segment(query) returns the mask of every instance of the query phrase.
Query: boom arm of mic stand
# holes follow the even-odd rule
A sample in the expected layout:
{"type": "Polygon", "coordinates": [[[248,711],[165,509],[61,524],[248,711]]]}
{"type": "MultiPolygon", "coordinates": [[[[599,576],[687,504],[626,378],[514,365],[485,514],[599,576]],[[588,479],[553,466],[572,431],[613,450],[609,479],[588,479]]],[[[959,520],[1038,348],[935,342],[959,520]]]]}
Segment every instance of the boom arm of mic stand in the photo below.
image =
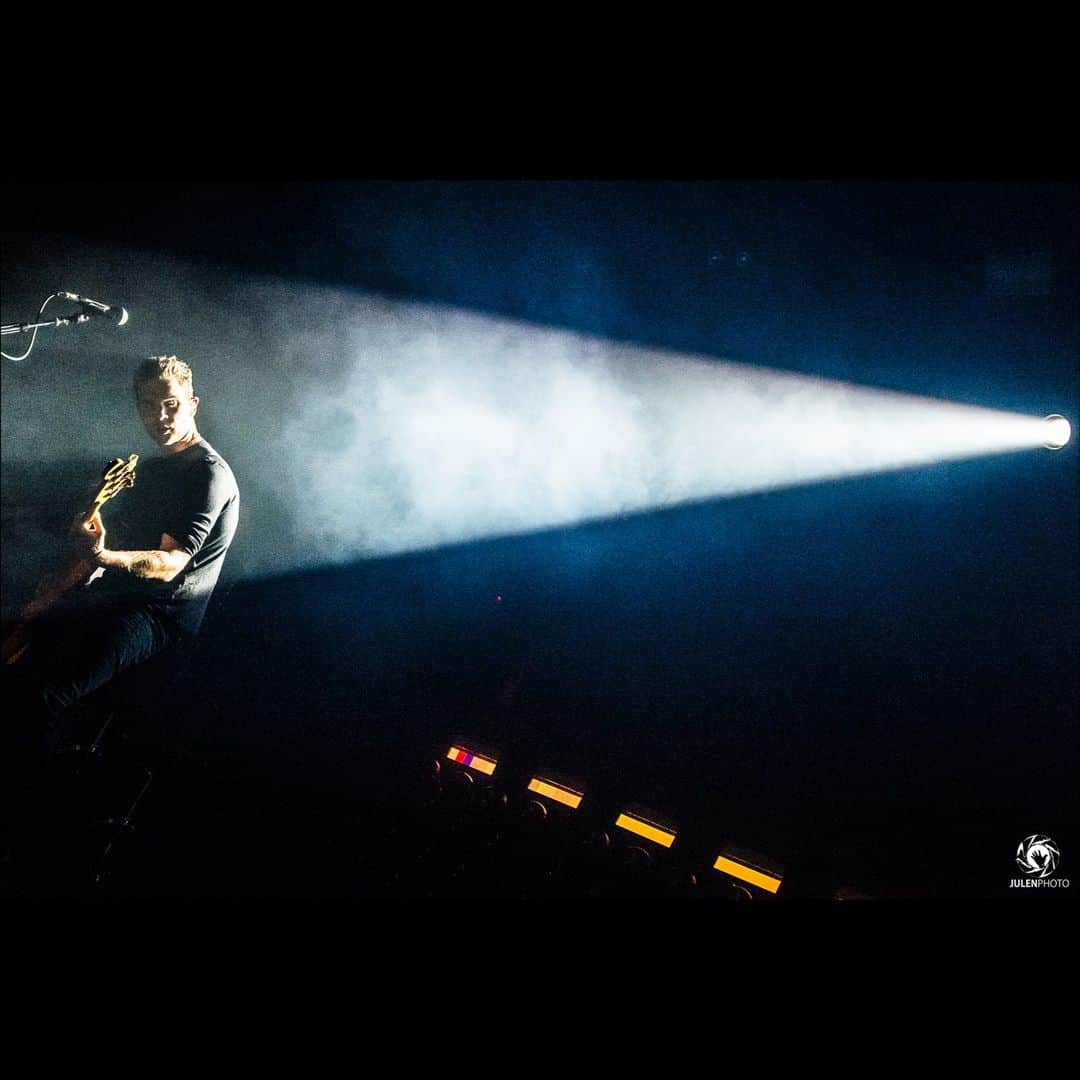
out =
{"type": "Polygon", "coordinates": [[[27,332],[46,327],[56,327],[74,324],[81,324],[89,321],[90,316],[84,313],[79,313],[74,315],[36,323],[4,324],[0,329],[0,334],[4,335],[27,332]]]}

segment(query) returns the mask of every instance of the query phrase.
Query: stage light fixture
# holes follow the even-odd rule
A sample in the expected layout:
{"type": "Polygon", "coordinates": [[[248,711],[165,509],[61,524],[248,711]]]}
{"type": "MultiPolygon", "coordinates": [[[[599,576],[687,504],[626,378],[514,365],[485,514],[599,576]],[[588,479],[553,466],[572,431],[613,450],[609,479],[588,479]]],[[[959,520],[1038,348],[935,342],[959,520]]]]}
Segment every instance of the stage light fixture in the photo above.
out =
{"type": "Polygon", "coordinates": [[[497,764],[497,759],[486,755],[471,751],[466,748],[452,745],[446,755],[447,759],[453,761],[477,772],[490,776],[494,774],[497,764]]]}
{"type": "Polygon", "coordinates": [[[649,840],[665,848],[670,848],[675,841],[677,833],[674,829],[643,816],[639,813],[628,810],[621,811],[615,821],[615,826],[631,833],[649,840]]]}
{"type": "Polygon", "coordinates": [[[713,865],[714,869],[728,876],[756,887],[774,895],[778,891],[782,882],[782,873],[778,867],[766,865],[766,861],[759,856],[751,856],[747,853],[726,847],[717,857],[713,865]]]}
{"type": "Polygon", "coordinates": [[[575,810],[579,807],[584,797],[584,793],[575,790],[565,785],[538,776],[534,776],[529,782],[527,790],[575,810]]]}
{"type": "Polygon", "coordinates": [[[1043,419],[1046,426],[1046,438],[1043,445],[1048,449],[1057,450],[1063,448],[1069,441],[1071,437],[1071,425],[1065,417],[1059,414],[1051,414],[1043,419]]]}

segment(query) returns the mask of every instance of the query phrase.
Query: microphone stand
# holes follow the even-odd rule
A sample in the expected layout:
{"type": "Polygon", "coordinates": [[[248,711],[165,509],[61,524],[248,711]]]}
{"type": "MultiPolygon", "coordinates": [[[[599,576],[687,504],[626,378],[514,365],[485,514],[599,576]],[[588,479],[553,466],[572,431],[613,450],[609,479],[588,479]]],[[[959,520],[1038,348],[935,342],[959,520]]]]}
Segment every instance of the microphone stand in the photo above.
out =
{"type": "Polygon", "coordinates": [[[0,335],[29,332],[46,327],[57,327],[88,322],[91,317],[85,313],[80,313],[65,317],[58,317],[54,319],[35,323],[25,323],[3,324],[0,328],[0,335]]]}

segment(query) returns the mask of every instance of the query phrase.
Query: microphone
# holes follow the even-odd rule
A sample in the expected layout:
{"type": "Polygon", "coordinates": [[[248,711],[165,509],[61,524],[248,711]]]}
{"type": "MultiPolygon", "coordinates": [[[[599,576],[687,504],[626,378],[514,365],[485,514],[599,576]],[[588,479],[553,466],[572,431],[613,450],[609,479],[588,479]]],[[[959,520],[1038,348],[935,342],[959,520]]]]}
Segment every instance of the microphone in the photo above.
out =
{"type": "Polygon", "coordinates": [[[61,291],[56,294],[60,297],[78,303],[88,310],[88,314],[104,316],[115,322],[118,327],[126,324],[129,318],[129,314],[125,308],[116,305],[112,306],[74,294],[70,292],[61,291]]]}

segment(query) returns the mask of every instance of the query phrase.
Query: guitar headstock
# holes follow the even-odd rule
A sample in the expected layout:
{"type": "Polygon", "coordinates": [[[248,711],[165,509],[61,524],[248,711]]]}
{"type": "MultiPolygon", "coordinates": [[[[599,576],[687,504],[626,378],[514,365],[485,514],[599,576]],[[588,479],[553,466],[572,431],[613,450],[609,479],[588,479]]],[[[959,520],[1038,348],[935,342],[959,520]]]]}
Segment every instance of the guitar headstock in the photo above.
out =
{"type": "Polygon", "coordinates": [[[131,454],[127,459],[117,458],[108,463],[103,473],[103,483],[94,500],[95,511],[118,494],[121,490],[134,486],[135,480],[135,469],[139,458],[138,454],[131,454]]]}

